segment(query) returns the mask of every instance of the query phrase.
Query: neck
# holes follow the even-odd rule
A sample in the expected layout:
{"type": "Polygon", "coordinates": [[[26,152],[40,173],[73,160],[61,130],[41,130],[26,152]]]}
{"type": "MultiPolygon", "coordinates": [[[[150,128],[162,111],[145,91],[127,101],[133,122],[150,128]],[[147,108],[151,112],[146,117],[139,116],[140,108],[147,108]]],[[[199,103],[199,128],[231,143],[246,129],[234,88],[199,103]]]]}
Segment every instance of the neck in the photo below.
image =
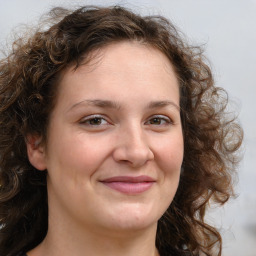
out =
{"type": "Polygon", "coordinates": [[[81,256],[89,255],[100,256],[104,255],[105,256],[135,256],[133,255],[142,256],[159,256],[158,252],[155,246],[155,240],[157,224],[142,230],[100,230],[84,228],[80,225],[63,225],[63,222],[55,218],[55,222],[52,218],[49,218],[49,227],[48,232],[43,242],[37,247],[28,253],[28,256],[42,256],[46,255],[53,256],[68,256],[72,255],[81,256]]]}

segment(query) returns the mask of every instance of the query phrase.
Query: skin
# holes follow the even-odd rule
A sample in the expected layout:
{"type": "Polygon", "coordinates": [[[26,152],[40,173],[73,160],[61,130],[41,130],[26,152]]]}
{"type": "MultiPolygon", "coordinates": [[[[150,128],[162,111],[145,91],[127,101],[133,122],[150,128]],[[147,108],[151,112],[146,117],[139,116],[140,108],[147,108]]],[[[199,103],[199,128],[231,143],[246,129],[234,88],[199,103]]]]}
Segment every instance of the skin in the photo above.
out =
{"type": "Polygon", "coordinates": [[[170,204],[178,187],[183,154],[183,139],[179,108],[179,86],[173,67],[166,56],[156,49],[137,42],[122,42],[109,45],[97,52],[92,65],[82,65],[77,69],[69,68],[63,72],[58,86],[59,90],[56,105],[51,114],[46,145],[35,146],[35,142],[40,138],[30,138],[28,145],[28,155],[31,163],[39,170],[47,169],[48,177],[49,228],[45,240],[37,247],[28,253],[29,256],[102,255],[143,256],[158,255],[155,245],[157,222],[170,204]],[[139,193],[132,191],[124,193],[107,186],[101,181],[118,176],[138,177],[142,175],[150,177],[153,181],[149,189],[139,193]]]}

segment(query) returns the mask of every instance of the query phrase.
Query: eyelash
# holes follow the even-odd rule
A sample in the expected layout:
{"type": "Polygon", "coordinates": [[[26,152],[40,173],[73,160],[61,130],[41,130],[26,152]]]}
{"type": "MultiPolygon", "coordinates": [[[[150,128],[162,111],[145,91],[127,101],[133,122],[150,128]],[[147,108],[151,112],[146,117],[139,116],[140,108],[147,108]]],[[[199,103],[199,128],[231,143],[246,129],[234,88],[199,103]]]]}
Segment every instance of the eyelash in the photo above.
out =
{"type": "Polygon", "coordinates": [[[150,117],[150,118],[146,123],[146,124],[148,123],[155,126],[159,126],[171,124],[173,123],[172,121],[169,117],[161,115],[158,115],[154,116],[150,117]],[[160,121],[160,124],[155,124],[149,122],[153,120],[157,120],[160,121]],[[161,122],[164,121],[164,124],[161,122]]]}
{"type": "MultiPolygon", "coordinates": [[[[101,125],[107,125],[111,124],[110,122],[105,119],[107,118],[105,118],[100,115],[91,115],[84,118],[79,122],[80,124],[89,126],[94,127],[101,126],[101,125]],[[102,121],[105,121],[105,123],[103,124],[102,123],[102,121]],[[96,123],[91,123],[94,121],[96,121],[96,123]]],[[[161,115],[154,115],[156,116],[152,116],[144,123],[147,125],[152,125],[155,127],[159,126],[163,126],[168,125],[173,123],[171,119],[169,117],[161,115]],[[150,122],[153,121],[160,121],[160,123],[156,124],[150,122]]]]}
{"type": "MultiPolygon", "coordinates": [[[[103,120],[107,123],[105,124],[109,124],[109,122],[103,117],[99,115],[89,115],[91,116],[87,116],[87,117],[82,119],[79,123],[84,125],[93,126],[98,126],[102,125],[102,120],[103,120]],[[94,121],[99,120],[101,120],[100,124],[94,124],[90,123],[94,120],[94,121]]],[[[105,125],[104,123],[103,125],[105,125]]]]}

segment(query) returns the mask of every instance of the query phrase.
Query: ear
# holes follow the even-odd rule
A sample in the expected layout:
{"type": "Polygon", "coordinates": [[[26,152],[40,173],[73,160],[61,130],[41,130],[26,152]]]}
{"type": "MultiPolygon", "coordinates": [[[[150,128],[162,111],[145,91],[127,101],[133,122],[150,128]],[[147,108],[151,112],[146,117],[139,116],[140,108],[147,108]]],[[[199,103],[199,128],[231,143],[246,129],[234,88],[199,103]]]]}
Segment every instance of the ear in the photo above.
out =
{"type": "Polygon", "coordinates": [[[27,150],[28,158],[32,166],[33,165],[36,169],[41,170],[45,170],[46,168],[45,149],[43,145],[41,143],[41,137],[34,135],[29,135],[27,138],[27,143],[26,141],[27,146],[27,150]]]}

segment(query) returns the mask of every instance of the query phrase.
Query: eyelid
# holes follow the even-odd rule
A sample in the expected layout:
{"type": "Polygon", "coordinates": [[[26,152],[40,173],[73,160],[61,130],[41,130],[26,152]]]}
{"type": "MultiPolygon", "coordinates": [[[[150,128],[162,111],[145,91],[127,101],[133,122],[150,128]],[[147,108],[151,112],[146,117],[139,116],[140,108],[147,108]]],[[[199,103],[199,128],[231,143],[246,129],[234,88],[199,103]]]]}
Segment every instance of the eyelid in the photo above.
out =
{"type": "Polygon", "coordinates": [[[83,125],[94,126],[100,126],[108,124],[110,124],[110,123],[105,116],[104,116],[100,114],[91,114],[93,115],[86,116],[80,119],[79,122],[79,123],[83,125]],[[94,119],[98,119],[105,120],[106,122],[106,124],[102,124],[98,125],[87,124],[86,122],[90,122],[89,121],[94,119]]]}
{"type": "MultiPolygon", "coordinates": [[[[79,124],[81,124],[81,125],[93,128],[99,128],[103,126],[110,125],[112,124],[110,120],[104,115],[100,114],[93,114],[84,117],[79,120],[79,124]],[[89,122],[94,119],[101,119],[101,123],[99,124],[90,124],[89,122]],[[103,124],[102,122],[103,120],[103,124]]],[[[166,115],[157,114],[149,117],[144,124],[147,125],[151,125],[157,127],[161,127],[171,125],[175,122],[173,122],[172,118],[166,115]],[[161,119],[160,124],[155,124],[149,122],[153,119],[161,119]],[[164,121],[164,123],[161,122],[164,121]]]]}
{"type": "MultiPolygon", "coordinates": [[[[173,120],[169,117],[165,115],[163,115],[157,114],[159,115],[154,115],[149,117],[145,123],[146,124],[150,122],[150,120],[155,119],[153,118],[158,118],[165,121],[166,123],[163,125],[173,124],[173,120]]],[[[160,123],[159,127],[161,125],[160,123]]],[[[152,125],[154,125],[153,123],[152,125]]],[[[157,126],[156,124],[155,126],[157,126]]]]}

